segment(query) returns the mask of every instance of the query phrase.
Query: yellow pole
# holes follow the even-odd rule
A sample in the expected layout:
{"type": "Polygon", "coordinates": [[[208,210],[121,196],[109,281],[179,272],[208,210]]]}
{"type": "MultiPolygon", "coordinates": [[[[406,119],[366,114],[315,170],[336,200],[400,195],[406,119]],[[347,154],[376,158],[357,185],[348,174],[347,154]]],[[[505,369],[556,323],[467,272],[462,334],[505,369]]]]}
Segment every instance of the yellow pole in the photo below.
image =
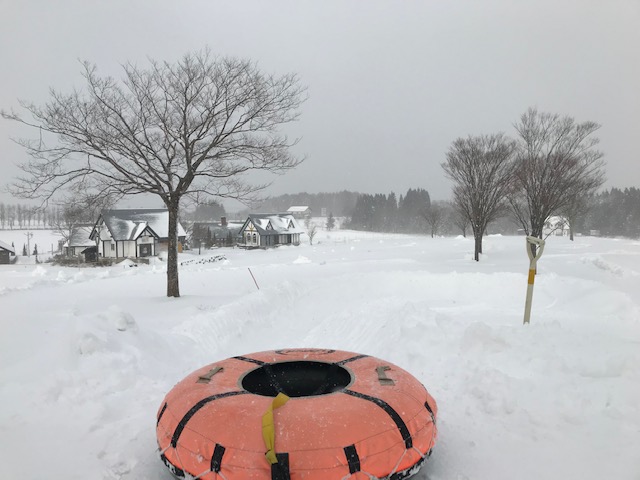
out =
{"type": "Polygon", "coordinates": [[[541,256],[543,252],[545,244],[545,240],[532,236],[526,236],[526,248],[530,261],[530,265],[528,275],[528,282],[524,318],[524,324],[530,323],[530,318],[532,302],[533,289],[537,266],[537,261],[541,256]],[[535,257],[531,249],[531,245],[537,245],[536,253],[535,257]]]}

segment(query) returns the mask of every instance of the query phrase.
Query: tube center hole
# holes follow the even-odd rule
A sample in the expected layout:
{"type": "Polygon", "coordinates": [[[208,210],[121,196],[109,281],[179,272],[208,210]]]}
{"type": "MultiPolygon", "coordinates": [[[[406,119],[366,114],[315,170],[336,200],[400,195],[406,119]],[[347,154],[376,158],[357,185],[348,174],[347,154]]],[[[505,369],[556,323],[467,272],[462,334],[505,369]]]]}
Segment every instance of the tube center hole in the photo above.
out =
{"type": "Polygon", "coordinates": [[[242,380],[241,385],[248,392],[264,396],[274,397],[281,392],[290,397],[298,397],[324,395],[344,389],[351,383],[352,379],[348,370],[336,364],[308,361],[294,361],[269,364],[264,365],[248,373],[242,380]]]}

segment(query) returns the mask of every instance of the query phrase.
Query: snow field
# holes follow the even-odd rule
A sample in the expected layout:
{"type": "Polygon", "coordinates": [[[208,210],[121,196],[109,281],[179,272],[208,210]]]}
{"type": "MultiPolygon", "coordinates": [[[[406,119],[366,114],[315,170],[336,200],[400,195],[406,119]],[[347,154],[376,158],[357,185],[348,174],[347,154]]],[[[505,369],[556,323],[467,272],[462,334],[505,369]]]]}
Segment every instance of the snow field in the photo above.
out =
{"type": "MultiPolygon", "coordinates": [[[[0,271],[0,427],[4,439],[0,454],[6,478],[39,478],[45,473],[51,479],[172,479],[155,454],[155,415],[166,392],[185,375],[203,365],[235,355],[287,347],[313,347],[343,349],[382,357],[414,374],[434,396],[439,406],[439,438],[434,454],[416,478],[420,480],[542,479],[637,479],[640,472],[640,368],[640,246],[639,242],[582,237],[572,243],[564,238],[550,238],[536,278],[531,325],[522,326],[528,264],[523,237],[487,237],[481,263],[471,262],[472,240],[320,230],[312,245],[249,251],[233,249],[211,250],[207,256],[225,255],[226,261],[187,264],[181,267],[181,299],[164,298],[165,277],[162,265],[81,269],[43,265],[3,266],[0,271]]],[[[198,259],[197,255],[183,254],[181,260],[198,259]]]]}

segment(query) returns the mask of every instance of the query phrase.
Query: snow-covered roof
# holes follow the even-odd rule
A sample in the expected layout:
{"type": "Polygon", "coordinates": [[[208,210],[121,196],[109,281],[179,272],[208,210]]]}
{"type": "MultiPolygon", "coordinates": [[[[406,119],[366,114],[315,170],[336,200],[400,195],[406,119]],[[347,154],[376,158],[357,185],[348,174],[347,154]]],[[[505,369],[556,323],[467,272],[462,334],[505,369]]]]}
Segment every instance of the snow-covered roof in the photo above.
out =
{"type": "Polygon", "coordinates": [[[15,254],[15,251],[13,247],[1,241],[0,242],[0,248],[1,248],[15,254]]]}
{"type": "Polygon", "coordinates": [[[306,231],[301,227],[293,216],[289,214],[250,214],[243,227],[243,231],[251,222],[255,226],[256,230],[262,235],[288,234],[303,233],[306,231]]]}
{"type": "Polygon", "coordinates": [[[75,227],[72,231],[67,246],[72,247],[83,247],[96,246],[95,241],[90,239],[90,235],[94,227],[84,225],[75,227]]]}
{"type": "Polygon", "coordinates": [[[549,216],[545,222],[545,226],[547,226],[553,228],[564,228],[568,229],[569,227],[569,223],[566,217],[560,216],[549,216]]]}
{"type": "Polygon", "coordinates": [[[310,210],[310,207],[308,206],[291,206],[287,211],[287,212],[296,213],[302,213],[306,212],[310,210]]]}
{"type": "MultiPolygon", "coordinates": [[[[164,239],[168,238],[168,221],[169,219],[168,210],[164,209],[123,209],[119,210],[103,210],[101,216],[111,235],[115,241],[132,240],[137,239],[145,230],[149,229],[151,234],[155,234],[160,239],[164,239]]],[[[178,237],[186,236],[186,232],[182,226],[178,221],[178,237]]]]}

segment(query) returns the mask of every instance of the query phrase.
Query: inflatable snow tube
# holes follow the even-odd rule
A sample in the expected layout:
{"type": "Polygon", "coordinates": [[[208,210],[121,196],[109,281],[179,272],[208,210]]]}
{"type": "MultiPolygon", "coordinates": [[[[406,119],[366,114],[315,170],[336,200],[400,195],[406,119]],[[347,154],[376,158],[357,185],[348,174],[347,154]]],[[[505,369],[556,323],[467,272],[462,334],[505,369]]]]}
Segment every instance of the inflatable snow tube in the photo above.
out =
{"type": "Polygon", "coordinates": [[[406,371],[378,358],[344,351],[315,349],[285,349],[233,357],[204,367],[187,376],[167,394],[157,414],[157,437],[161,459],[175,476],[208,480],[225,479],[262,480],[403,479],[414,475],[430,455],[436,440],[436,403],[421,383],[406,371]]]}

